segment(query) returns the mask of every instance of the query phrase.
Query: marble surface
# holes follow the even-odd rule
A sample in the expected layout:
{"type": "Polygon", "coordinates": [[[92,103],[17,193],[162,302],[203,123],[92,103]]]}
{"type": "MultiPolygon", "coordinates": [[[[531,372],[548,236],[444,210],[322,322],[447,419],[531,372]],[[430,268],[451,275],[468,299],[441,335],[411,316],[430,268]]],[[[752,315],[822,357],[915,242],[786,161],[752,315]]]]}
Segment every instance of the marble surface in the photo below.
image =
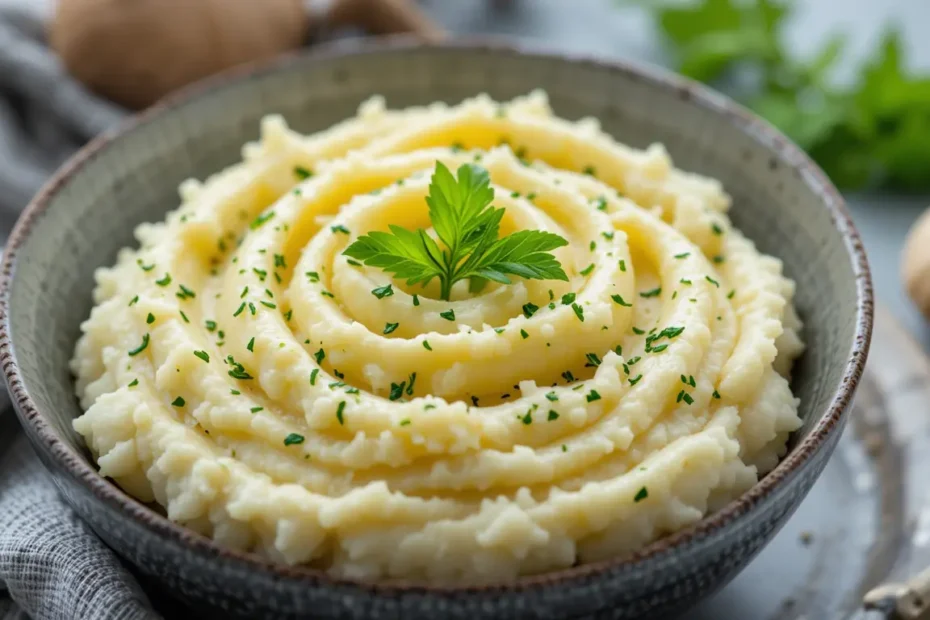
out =
{"type": "MultiPolygon", "coordinates": [[[[628,0],[426,0],[421,3],[427,12],[454,33],[472,35],[503,35],[541,42],[556,49],[599,56],[628,58],[665,65],[662,45],[647,12],[628,0]]],[[[825,37],[838,30],[848,32],[850,44],[846,61],[838,70],[838,79],[849,79],[852,67],[875,47],[885,25],[896,23],[904,33],[909,61],[914,66],[930,70],[930,40],[924,30],[930,22],[930,2],[925,0],[797,0],[794,20],[787,34],[789,46],[800,54],[817,49],[825,37]]],[[[901,248],[909,226],[930,203],[930,196],[848,195],[849,204],[868,251],[878,297],[921,343],[930,352],[930,328],[910,303],[902,288],[898,265],[901,248]]]]}

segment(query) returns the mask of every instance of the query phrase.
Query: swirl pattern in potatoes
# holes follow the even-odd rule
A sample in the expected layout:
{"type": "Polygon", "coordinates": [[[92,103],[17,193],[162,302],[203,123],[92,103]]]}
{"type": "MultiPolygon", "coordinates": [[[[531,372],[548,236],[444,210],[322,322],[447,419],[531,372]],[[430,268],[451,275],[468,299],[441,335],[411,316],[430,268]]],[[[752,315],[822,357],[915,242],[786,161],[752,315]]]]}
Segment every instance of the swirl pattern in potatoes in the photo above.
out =
{"type": "Polygon", "coordinates": [[[481,97],[458,104],[389,111],[377,97],[364,104],[356,117],[312,136],[297,135],[277,116],[264,120],[261,141],[244,147],[243,161],[205,180],[181,185],[182,205],[163,222],[138,227],[139,249],[123,249],[115,266],[98,270],[95,303],[71,362],[85,414],[73,423],[96,455],[100,471],[138,499],[162,505],[170,518],[233,548],[252,550],[280,562],[316,565],[334,575],[365,579],[409,579],[450,584],[498,582],[629,552],[693,522],[741,494],[777,463],[800,420],[786,377],[802,346],[792,302],[794,283],[782,276],[780,260],[763,255],[728,222],[729,199],[717,181],[676,170],[661,145],[640,151],[618,144],[592,118],[573,123],[554,116],[542,92],[502,104],[481,97]],[[430,229],[425,198],[436,161],[452,168],[476,162],[489,172],[496,207],[505,209],[500,235],[522,230],[551,231],[569,242],[554,252],[569,280],[514,280],[471,293],[463,280],[443,302],[437,281],[414,287],[343,253],[360,235],[394,226],[430,229]]]}

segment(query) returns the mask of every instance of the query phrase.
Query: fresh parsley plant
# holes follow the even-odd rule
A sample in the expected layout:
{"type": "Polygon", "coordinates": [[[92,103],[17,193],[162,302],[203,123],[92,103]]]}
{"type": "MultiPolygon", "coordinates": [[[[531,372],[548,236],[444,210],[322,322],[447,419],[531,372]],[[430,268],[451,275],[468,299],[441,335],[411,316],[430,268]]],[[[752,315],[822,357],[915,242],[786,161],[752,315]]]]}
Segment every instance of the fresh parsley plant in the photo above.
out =
{"type": "Polygon", "coordinates": [[[411,285],[428,283],[434,278],[440,278],[440,299],[449,300],[452,286],[460,280],[469,279],[471,292],[477,292],[490,280],[506,284],[512,283],[508,274],[530,279],[544,279],[569,280],[558,260],[549,252],[568,243],[563,237],[549,232],[530,230],[519,231],[498,239],[499,226],[505,210],[491,206],[494,196],[487,170],[477,165],[467,164],[460,167],[455,177],[441,162],[437,162],[431,180],[427,202],[431,222],[442,248],[423,228],[413,231],[394,225],[389,226],[390,232],[374,231],[361,236],[345,250],[344,254],[369,266],[378,267],[411,285]]]}
{"type": "Polygon", "coordinates": [[[893,190],[914,191],[930,189],[930,76],[907,71],[902,56],[902,43],[898,31],[888,28],[876,53],[857,69],[855,77],[849,85],[837,85],[831,75],[847,43],[841,34],[828,38],[810,59],[798,59],[784,45],[783,29],[791,19],[792,0],[696,0],[684,3],[676,0],[618,0],[622,4],[636,4],[648,8],[663,33],[678,71],[692,78],[721,86],[791,137],[819,163],[838,186],[846,190],[878,185],[893,190]],[[736,79],[749,76],[751,80],[736,79]]]}

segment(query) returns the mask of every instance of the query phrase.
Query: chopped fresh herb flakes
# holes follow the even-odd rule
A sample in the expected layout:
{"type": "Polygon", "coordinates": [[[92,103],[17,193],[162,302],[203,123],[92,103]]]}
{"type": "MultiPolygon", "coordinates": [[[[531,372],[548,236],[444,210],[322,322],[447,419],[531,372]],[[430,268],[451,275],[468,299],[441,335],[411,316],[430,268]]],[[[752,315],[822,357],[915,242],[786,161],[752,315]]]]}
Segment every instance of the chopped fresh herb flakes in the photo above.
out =
{"type": "Polygon", "coordinates": [[[129,383],[127,387],[134,387],[138,385],[139,383],[138,379],[134,379],[133,381],[129,383]]]}
{"type": "Polygon", "coordinates": [[[523,339],[527,339],[529,336],[529,334],[524,330],[526,329],[521,329],[520,332],[521,336],[523,339]]]}
{"type": "Polygon", "coordinates": [[[386,323],[384,328],[383,330],[383,334],[386,335],[390,334],[396,330],[399,325],[399,323],[386,323]]]}
{"type": "Polygon", "coordinates": [[[412,302],[413,306],[418,306],[420,305],[420,301],[419,300],[418,295],[414,294],[412,298],[412,302]]]}
{"type": "Polygon", "coordinates": [[[712,283],[715,287],[719,288],[719,282],[712,278],[708,275],[706,275],[705,278],[708,282],[712,283]]]}
{"type": "Polygon", "coordinates": [[[642,378],[642,374],[640,374],[635,377],[631,378],[628,380],[631,386],[636,385],[642,378]]]}
{"type": "Polygon", "coordinates": [[[715,235],[722,235],[724,231],[723,230],[721,226],[717,223],[713,223],[711,227],[712,230],[715,235]]]}
{"type": "Polygon", "coordinates": [[[254,230],[259,228],[268,221],[273,218],[275,214],[274,211],[269,211],[269,212],[261,214],[250,224],[250,229],[254,230]]]}
{"type": "Polygon", "coordinates": [[[522,310],[525,317],[529,318],[533,316],[537,312],[539,308],[535,304],[531,303],[527,303],[523,305],[522,310]]]}
{"type": "Polygon", "coordinates": [[[314,354],[314,358],[317,363],[318,364],[322,364],[322,363],[326,356],[325,351],[321,348],[316,352],[314,354]]]}
{"type": "Polygon", "coordinates": [[[380,299],[391,296],[395,293],[394,292],[391,284],[387,284],[387,285],[373,289],[371,292],[376,298],[380,299]]]}
{"type": "Polygon", "coordinates": [[[311,372],[309,380],[310,385],[315,385],[320,369],[318,368],[314,368],[311,372]]]}
{"type": "Polygon", "coordinates": [[[340,425],[344,425],[344,412],[346,405],[346,401],[340,401],[337,407],[336,416],[338,421],[340,425]]]}
{"type": "Polygon", "coordinates": [[[133,356],[137,355],[147,348],[149,343],[150,337],[148,333],[143,334],[141,344],[136,347],[128,352],[128,356],[133,356]]]}
{"type": "Polygon", "coordinates": [[[625,260],[621,259],[618,264],[621,272],[626,272],[626,265],[625,260]]]}
{"type": "Polygon", "coordinates": [[[305,437],[302,435],[295,433],[289,433],[285,438],[283,442],[285,446],[298,445],[304,443],[305,437]]]}
{"type": "Polygon", "coordinates": [[[623,307],[632,307],[632,304],[625,301],[622,296],[618,294],[613,294],[615,295],[611,295],[611,298],[614,302],[623,307]]]}
{"type": "Polygon", "coordinates": [[[585,367],[597,367],[601,365],[602,361],[596,353],[590,352],[585,354],[586,360],[585,367]]]}
{"type": "Polygon", "coordinates": [[[588,275],[593,271],[595,267],[594,263],[591,263],[586,267],[579,272],[582,275],[588,275]]]}
{"type": "Polygon", "coordinates": [[[442,312],[439,313],[440,317],[449,321],[454,321],[455,319],[454,309],[450,309],[449,310],[442,312]]]}
{"type": "Polygon", "coordinates": [[[590,403],[601,399],[601,397],[599,393],[595,390],[591,390],[586,396],[586,401],[590,403]]]}
{"type": "Polygon", "coordinates": [[[676,259],[682,259],[687,258],[690,254],[690,252],[685,252],[678,254],[674,255],[675,260],[676,259]]]}
{"type": "Polygon", "coordinates": [[[389,396],[389,400],[394,401],[399,400],[403,396],[406,382],[404,381],[400,383],[391,383],[390,391],[389,396]]]}
{"type": "Polygon", "coordinates": [[[160,279],[155,281],[156,284],[163,287],[167,286],[171,283],[172,279],[169,273],[165,273],[164,277],[160,279]]]}
{"type": "Polygon", "coordinates": [[[661,287],[659,287],[648,291],[644,291],[639,293],[641,297],[645,298],[658,297],[661,293],[661,287]]]}
{"type": "Polygon", "coordinates": [[[576,303],[572,303],[572,308],[577,318],[582,322],[584,322],[584,312],[583,307],[576,303]]]}
{"type": "Polygon", "coordinates": [[[561,298],[561,303],[564,305],[570,305],[575,301],[576,297],[576,293],[571,292],[564,294],[561,298]]]}
{"type": "Polygon", "coordinates": [[[350,234],[350,233],[349,229],[342,225],[335,225],[330,227],[331,231],[334,233],[350,234]]]}
{"type": "Polygon", "coordinates": [[[549,410],[547,417],[547,421],[553,421],[558,419],[559,417],[559,413],[553,410],[549,410]]]}
{"type": "Polygon", "coordinates": [[[184,407],[186,403],[183,397],[179,396],[173,401],[172,401],[171,405],[175,407],[184,407]]]}
{"type": "Polygon", "coordinates": [[[424,340],[422,344],[423,344],[423,346],[426,350],[431,351],[433,350],[428,341],[426,340],[424,340]]]}
{"type": "Polygon", "coordinates": [[[243,380],[250,380],[254,378],[245,370],[242,364],[236,362],[234,358],[230,355],[226,359],[233,368],[228,371],[228,375],[236,379],[243,380]]]}
{"type": "Polygon", "coordinates": [[[260,406],[255,406],[257,407],[252,407],[250,410],[251,413],[257,413],[263,410],[264,408],[260,406]]]}
{"type": "Polygon", "coordinates": [[[309,271],[305,273],[305,274],[311,282],[319,282],[320,278],[318,272],[313,271],[309,271]]]}
{"type": "Polygon", "coordinates": [[[259,302],[265,306],[271,309],[275,309],[277,308],[276,304],[263,300],[259,302]]]}
{"type": "Polygon", "coordinates": [[[304,180],[309,178],[313,175],[312,171],[304,167],[298,165],[294,167],[293,171],[296,178],[300,180],[304,180]]]}
{"type": "Polygon", "coordinates": [[[557,401],[559,400],[557,394],[554,393],[556,392],[550,392],[546,394],[546,398],[550,401],[557,401]]]}
{"type": "Polygon", "coordinates": [[[638,503],[648,498],[648,489],[644,486],[638,491],[634,497],[634,503],[638,503]]]}
{"type": "Polygon", "coordinates": [[[194,355],[205,362],[209,363],[210,360],[209,355],[206,351],[199,350],[195,350],[193,353],[194,355]]]}

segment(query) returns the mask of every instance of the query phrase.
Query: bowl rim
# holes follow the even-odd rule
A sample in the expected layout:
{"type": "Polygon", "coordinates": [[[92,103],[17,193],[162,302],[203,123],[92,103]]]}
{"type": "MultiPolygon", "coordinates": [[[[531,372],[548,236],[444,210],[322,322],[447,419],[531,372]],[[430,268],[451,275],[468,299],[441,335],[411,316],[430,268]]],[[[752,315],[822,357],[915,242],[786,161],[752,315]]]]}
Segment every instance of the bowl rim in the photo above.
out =
{"type": "Polygon", "coordinates": [[[390,36],[364,40],[336,41],[285,54],[270,60],[238,66],[177,91],[91,140],[52,175],[20,215],[6,245],[0,265],[0,358],[7,387],[18,417],[33,444],[99,501],[142,527],[161,541],[194,551],[205,561],[227,561],[243,569],[267,573],[276,578],[333,587],[351,587],[386,596],[414,593],[445,595],[525,591],[614,570],[630,570],[649,560],[668,555],[686,544],[707,540],[768,499],[840,430],[865,366],[873,324],[873,288],[864,247],[840,193],[816,164],[803,151],[772,126],[720,93],[689,79],[645,63],[560,51],[531,42],[486,37],[423,42],[407,36],[390,36]],[[34,223],[44,214],[56,193],[109,145],[166,114],[238,82],[288,69],[298,63],[321,64],[338,58],[419,51],[497,54],[503,56],[528,56],[546,62],[592,67],[665,90],[724,119],[771,153],[773,165],[784,164],[793,169],[828,211],[835,229],[841,234],[856,282],[856,314],[855,335],[840,383],[810,432],[771,471],[742,495],[695,523],[655,541],[632,554],[492,584],[476,586],[449,586],[397,580],[373,582],[331,576],[320,569],[274,563],[252,553],[226,548],[211,539],[175,523],[135,499],[98,473],[96,468],[59,436],[26,390],[11,337],[9,295],[15,276],[18,251],[29,239],[34,223]]]}

